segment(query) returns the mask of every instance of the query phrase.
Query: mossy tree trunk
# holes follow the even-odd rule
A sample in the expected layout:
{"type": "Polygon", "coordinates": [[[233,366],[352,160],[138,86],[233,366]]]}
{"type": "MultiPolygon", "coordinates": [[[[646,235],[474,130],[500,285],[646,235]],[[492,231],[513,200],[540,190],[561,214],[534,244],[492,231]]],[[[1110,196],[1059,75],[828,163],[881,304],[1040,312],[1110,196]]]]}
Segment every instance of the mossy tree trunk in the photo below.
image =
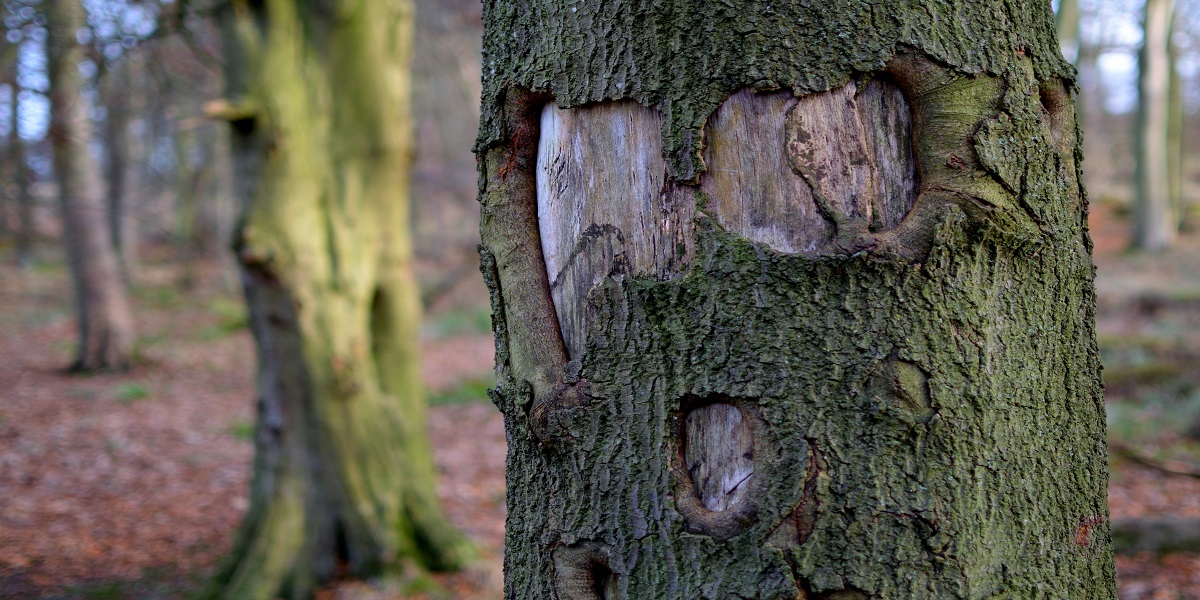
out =
{"type": "Polygon", "coordinates": [[[76,40],[76,32],[85,25],[85,11],[79,0],[53,0],[46,5],[51,105],[50,136],[53,144],[55,173],[58,181],[63,224],[63,236],[75,290],[75,302],[79,336],[78,351],[70,369],[77,371],[119,370],[128,368],[134,340],[132,319],[108,225],[103,186],[99,166],[89,151],[92,127],[83,93],[84,80],[78,69],[86,51],[76,40]]]}
{"type": "Polygon", "coordinates": [[[509,598],[1112,598],[1115,582],[1106,500],[1107,450],[1094,317],[1093,275],[1070,68],[1059,51],[1050,5],[1010,1],[947,3],[584,2],[543,1],[521,4],[491,0],[485,6],[484,98],[479,141],[482,269],[492,293],[499,384],[492,398],[504,414],[509,441],[505,595],[509,598]]]}
{"type": "Polygon", "coordinates": [[[464,558],[464,541],[445,522],[437,502],[434,467],[429,453],[417,350],[419,309],[411,262],[407,197],[411,131],[406,66],[412,16],[409,2],[268,0],[264,2],[234,1],[223,16],[230,99],[210,104],[210,112],[231,122],[236,193],[244,205],[235,245],[259,356],[256,455],[249,510],[232,555],[210,590],[213,596],[242,599],[311,596],[317,586],[337,575],[365,576],[406,565],[434,569],[454,567],[464,558]]]}
{"type": "Polygon", "coordinates": [[[1170,100],[1171,71],[1175,68],[1171,62],[1170,41],[1171,22],[1174,11],[1174,0],[1147,0],[1144,7],[1143,24],[1143,44],[1139,54],[1139,87],[1137,120],[1135,130],[1135,175],[1134,246],[1140,250],[1160,251],[1173,245],[1178,235],[1179,221],[1171,193],[1172,171],[1170,100]]]}

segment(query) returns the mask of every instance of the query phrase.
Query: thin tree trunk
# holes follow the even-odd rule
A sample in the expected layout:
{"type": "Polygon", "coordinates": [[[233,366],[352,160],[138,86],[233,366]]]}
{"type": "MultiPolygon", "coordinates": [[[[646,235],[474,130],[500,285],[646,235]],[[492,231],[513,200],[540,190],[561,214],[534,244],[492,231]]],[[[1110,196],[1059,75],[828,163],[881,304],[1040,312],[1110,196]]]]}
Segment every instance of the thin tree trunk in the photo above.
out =
{"type": "Polygon", "coordinates": [[[14,242],[13,263],[19,269],[28,269],[32,262],[35,233],[34,212],[34,198],[30,192],[31,176],[28,164],[25,163],[25,142],[20,137],[20,83],[17,77],[17,46],[10,46],[7,51],[11,53],[12,62],[5,65],[8,75],[8,82],[12,87],[12,111],[8,116],[8,146],[5,158],[10,169],[11,183],[5,192],[5,197],[11,200],[17,213],[17,227],[14,231],[14,242]]]}
{"type": "Polygon", "coordinates": [[[310,596],[317,585],[341,573],[359,577],[405,565],[436,569],[458,565],[468,548],[441,516],[428,444],[416,344],[419,321],[416,285],[412,273],[407,197],[411,141],[406,64],[411,33],[411,5],[406,1],[344,0],[319,5],[297,0],[269,0],[264,4],[235,1],[223,18],[229,100],[210,105],[210,112],[231,122],[234,183],[244,210],[235,243],[260,362],[256,457],[249,512],[229,561],[213,585],[212,596],[242,599],[310,596]]]}
{"type": "Polygon", "coordinates": [[[128,285],[132,280],[136,257],[136,226],[131,202],[128,176],[130,159],[128,126],[131,112],[131,93],[132,87],[131,66],[127,59],[106,74],[107,93],[105,97],[107,113],[104,130],[104,140],[106,151],[106,190],[109,227],[119,263],[123,281],[128,285]]]}
{"type": "Polygon", "coordinates": [[[1092,277],[1069,67],[1059,49],[1048,4],[997,1],[956,4],[697,2],[518,3],[485,1],[484,98],[479,141],[482,265],[491,293],[497,348],[497,405],[504,414],[509,443],[505,571],[507,598],[1114,598],[1116,591],[1106,500],[1107,460],[1092,277]]]}
{"type": "Polygon", "coordinates": [[[51,111],[50,135],[53,141],[55,170],[59,183],[64,235],[74,286],[79,335],[79,348],[70,369],[80,371],[126,369],[129,365],[133,341],[133,324],[109,230],[105,207],[104,192],[98,166],[88,150],[92,128],[82,93],[83,79],[78,70],[84,49],[76,42],[76,31],[84,25],[84,8],[76,0],[52,0],[47,7],[49,37],[47,41],[50,59],[51,111]]]}
{"type": "Polygon", "coordinates": [[[32,174],[27,163],[26,148],[25,142],[18,136],[13,148],[14,156],[13,161],[17,190],[18,229],[16,237],[16,243],[14,263],[18,268],[26,269],[32,264],[33,254],[33,247],[36,235],[36,225],[34,211],[36,202],[31,190],[32,174]]]}
{"type": "Polygon", "coordinates": [[[1172,212],[1177,221],[1176,228],[1182,231],[1187,215],[1187,208],[1184,203],[1183,192],[1184,170],[1184,137],[1185,125],[1183,105],[1183,84],[1178,65],[1178,51],[1172,41],[1172,32],[1176,30],[1177,20],[1173,12],[1167,45],[1168,57],[1167,126],[1167,167],[1168,177],[1167,190],[1172,212]]]}
{"type": "Polygon", "coordinates": [[[1143,22],[1143,45],[1139,55],[1139,103],[1136,128],[1136,190],[1133,243],[1136,248],[1149,251],[1160,251],[1173,245],[1178,235],[1178,219],[1170,198],[1169,104],[1170,70],[1169,32],[1174,8],[1174,0],[1146,0],[1143,22]]]}
{"type": "Polygon", "coordinates": [[[182,259],[181,287],[190,288],[195,284],[196,274],[196,262],[202,252],[202,238],[200,230],[200,182],[203,166],[193,167],[190,156],[197,138],[192,124],[187,126],[176,120],[174,134],[172,138],[175,161],[174,189],[176,224],[175,240],[182,259]]]}
{"type": "Polygon", "coordinates": [[[1077,66],[1080,53],[1080,11],[1079,0],[1060,0],[1056,17],[1056,25],[1059,38],[1060,47],[1065,58],[1077,66]]]}

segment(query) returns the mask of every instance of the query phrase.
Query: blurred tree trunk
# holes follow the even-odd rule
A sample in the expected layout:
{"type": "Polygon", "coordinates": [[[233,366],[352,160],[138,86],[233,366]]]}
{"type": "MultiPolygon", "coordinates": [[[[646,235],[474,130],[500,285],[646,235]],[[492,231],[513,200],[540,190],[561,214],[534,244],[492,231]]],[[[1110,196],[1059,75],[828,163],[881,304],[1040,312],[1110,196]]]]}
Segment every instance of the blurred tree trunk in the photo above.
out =
{"type": "Polygon", "coordinates": [[[1177,238],[1179,222],[1170,194],[1171,169],[1170,152],[1170,101],[1169,97],[1171,74],[1170,32],[1175,0],[1146,0],[1143,22],[1143,43],[1139,56],[1139,103],[1135,130],[1136,188],[1133,241],[1135,248],[1150,251],[1160,251],[1172,246],[1177,238]]]}
{"type": "Polygon", "coordinates": [[[124,282],[128,285],[132,280],[135,269],[137,238],[136,220],[131,202],[131,189],[129,177],[131,152],[129,127],[133,98],[136,93],[130,61],[133,57],[127,55],[117,66],[106,73],[104,99],[107,112],[103,134],[106,156],[107,205],[110,231],[124,282]]]}
{"type": "Polygon", "coordinates": [[[419,373],[417,291],[412,272],[407,191],[412,148],[407,68],[412,21],[411,4],[404,0],[268,0],[264,2],[236,1],[222,14],[229,99],[209,105],[209,113],[231,122],[235,189],[243,208],[235,243],[260,364],[255,466],[250,507],[232,554],[210,591],[212,596],[241,599],[305,598],[321,583],[341,574],[360,577],[405,565],[441,570],[459,565],[469,547],[445,521],[438,504],[419,373]]]}
{"type": "Polygon", "coordinates": [[[79,334],[79,347],[71,369],[78,371],[128,369],[133,341],[133,323],[112,242],[105,208],[104,191],[99,168],[89,150],[92,127],[83,93],[84,80],[78,69],[85,50],[76,40],[76,33],[85,23],[84,8],[78,0],[52,0],[46,5],[47,17],[51,111],[50,136],[53,142],[55,171],[58,183],[64,230],[63,235],[75,289],[75,300],[79,334]]]}
{"type": "Polygon", "coordinates": [[[1056,17],[1056,24],[1061,50],[1064,56],[1069,62],[1078,65],[1081,44],[1080,35],[1080,11],[1079,0],[1060,0],[1056,17]]]}
{"type": "MultiPolygon", "coordinates": [[[[5,198],[15,204],[16,216],[14,263],[20,269],[28,269],[32,260],[32,250],[35,234],[34,209],[34,199],[30,191],[31,175],[27,162],[25,142],[20,138],[21,94],[21,86],[18,74],[18,45],[5,45],[5,54],[3,62],[7,81],[11,90],[11,110],[5,159],[8,169],[8,182],[4,191],[5,198]]],[[[9,6],[9,15],[14,7],[9,6]]]]}
{"type": "Polygon", "coordinates": [[[194,122],[175,120],[172,138],[172,148],[174,155],[174,189],[176,224],[175,240],[182,257],[182,267],[181,284],[185,289],[190,288],[196,283],[196,262],[201,254],[204,243],[200,215],[200,190],[204,169],[203,161],[193,160],[193,153],[197,152],[195,126],[194,122]]]}
{"type": "Polygon", "coordinates": [[[1184,170],[1184,137],[1185,125],[1183,101],[1183,84],[1178,65],[1178,50],[1172,40],[1177,23],[1176,13],[1173,12],[1171,25],[1167,42],[1169,75],[1167,106],[1167,139],[1168,195],[1173,214],[1177,220],[1176,227],[1182,229],[1187,216],[1187,208],[1184,204],[1183,192],[1184,170]]]}
{"type": "Polygon", "coordinates": [[[8,237],[18,229],[10,220],[13,209],[18,203],[17,181],[18,176],[16,163],[17,155],[16,145],[19,141],[17,111],[18,96],[16,58],[15,47],[0,38],[0,72],[6,97],[5,102],[9,108],[6,121],[3,125],[6,132],[4,137],[3,150],[0,156],[0,173],[5,174],[0,181],[0,237],[8,237]]]}
{"type": "Polygon", "coordinates": [[[504,415],[508,441],[505,594],[512,599],[865,598],[1115,598],[1116,585],[1107,517],[1107,454],[1091,257],[1078,164],[1071,70],[1057,44],[1048,2],[836,3],[553,1],[526,4],[488,0],[485,5],[483,106],[479,139],[482,268],[491,293],[497,350],[497,404],[504,415]]]}
{"type": "Polygon", "coordinates": [[[36,233],[36,226],[34,213],[35,203],[31,188],[32,180],[32,173],[27,163],[26,142],[20,138],[19,131],[12,148],[18,213],[18,229],[16,237],[15,264],[22,269],[28,268],[32,264],[33,249],[36,233]]]}

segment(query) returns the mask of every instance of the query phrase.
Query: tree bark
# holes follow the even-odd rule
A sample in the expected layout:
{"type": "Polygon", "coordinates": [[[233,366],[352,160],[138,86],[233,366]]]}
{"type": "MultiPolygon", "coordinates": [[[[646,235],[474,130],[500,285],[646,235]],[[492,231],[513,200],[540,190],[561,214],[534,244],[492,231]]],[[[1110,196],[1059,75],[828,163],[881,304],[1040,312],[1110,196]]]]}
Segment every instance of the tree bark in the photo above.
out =
{"type": "Polygon", "coordinates": [[[412,16],[410,2],[269,0],[264,3],[235,1],[223,16],[229,98],[210,104],[209,112],[231,122],[234,183],[243,213],[235,244],[259,358],[259,389],[255,463],[250,507],[232,555],[210,589],[210,596],[243,599],[311,596],[317,586],[339,574],[362,577],[407,565],[439,570],[459,565],[470,550],[445,521],[438,506],[433,463],[429,452],[417,349],[419,310],[411,260],[407,190],[412,149],[407,70],[412,16]]]}
{"type": "Polygon", "coordinates": [[[835,598],[1116,597],[1106,498],[1107,464],[1091,264],[1069,65],[1061,57],[1048,4],[1038,11],[1021,2],[882,4],[618,2],[485,3],[484,98],[479,142],[482,270],[492,293],[499,384],[493,398],[504,415],[509,443],[505,572],[507,598],[835,598]]]}
{"type": "Polygon", "coordinates": [[[75,0],[54,0],[47,5],[47,17],[51,110],[50,134],[54,149],[54,166],[60,189],[59,193],[64,229],[63,235],[75,289],[75,302],[80,344],[70,370],[81,371],[119,370],[128,368],[134,339],[132,318],[111,240],[99,167],[89,151],[92,128],[82,91],[84,82],[78,68],[85,51],[76,41],[76,33],[85,23],[83,6],[75,0]]]}
{"type": "Polygon", "coordinates": [[[18,225],[14,262],[19,269],[27,269],[32,263],[34,242],[36,235],[36,226],[34,213],[35,201],[31,188],[32,180],[32,174],[27,163],[26,148],[25,142],[17,135],[12,150],[14,154],[13,162],[17,195],[18,225]]]}
{"type": "Polygon", "coordinates": [[[1184,132],[1186,127],[1183,102],[1183,81],[1179,72],[1178,59],[1179,53],[1173,41],[1173,32],[1177,30],[1178,20],[1173,10],[1168,34],[1167,53],[1168,65],[1167,110],[1167,172],[1168,176],[1167,191],[1172,213],[1176,220],[1176,230],[1183,230],[1187,216],[1187,207],[1183,197],[1185,156],[1184,132]]]}
{"type": "Polygon", "coordinates": [[[1161,251],[1173,245],[1178,235],[1179,222],[1170,195],[1171,172],[1169,143],[1170,105],[1169,92],[1172,66],[1169,52],[1171,22],[1174,9],[1174,0],[1147,0],[1144,11],[1143,26],[1143,43],[1139,56],[1139,104],[1135,130],[1136,146],[1136,190],[1133,243],[1136,248],[1149,251],[1161,251]]]}
{"type": "Polygon", "coordinates": [[[108,224],[123,280],[127,285],[131,282],[136,265],[137,227],[131,199],[130,171],[131,137],[128,127],[133,108],[131,95],[136,94],[137,87],[133,84],[132,57],[127,57],[105,75],[106,85],[105,104],[107,111],[104,129],[104,144],[106,152],[106,194],[108,213],[108,224]]]}

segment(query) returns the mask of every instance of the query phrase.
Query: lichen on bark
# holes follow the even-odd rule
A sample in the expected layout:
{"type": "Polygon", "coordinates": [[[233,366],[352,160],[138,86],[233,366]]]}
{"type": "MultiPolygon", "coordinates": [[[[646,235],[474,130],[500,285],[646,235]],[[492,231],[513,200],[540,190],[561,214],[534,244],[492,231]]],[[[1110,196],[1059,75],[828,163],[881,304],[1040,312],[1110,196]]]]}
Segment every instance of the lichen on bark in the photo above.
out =
{"type": "MultiPolygon", "coordinates": [[[[506,594],[510,598],[559,598],[1114,597],[1115,584],[1106,505],[1107,464],[1085,199],[1078,177],[1078,137],[1069,98],[1073,73],[1059,53],[1048,5],[1032,11],[1022,2],[948,3],[656,3],[630,0],[598,4],[561,2],[485,3],[485,91],[480,140],[483,264],[495,315],[498,385],[492,397],[504,414],[509,440],[506,594]],[[744,89],[815,94],[872,77],[898,84],[911,108],[919,196],[905,220],[882,231],[816,197],[821,179],[793,160],[831,226],[846,239],[806,254],[787,253],[723,229],[706,211],[704,155],[705,123],[726,98],[744,89]],[[668,185],[693,192],[696,208],[685,270],[660,277],[613,273],[589,290],[582,356],[567,356],[541,255],[533,175],[538,139],[536,116],[548,101],[570,110],[627,98],[659,110],[668,185]],[[752,489],[737,502],[737,512],[694,508],[682,425],[691,407],[719,400],[754,416],[752,489]]],[[[596,170],[594,202],[604,202],[605,180],[626,174],[596,170]]]]}

